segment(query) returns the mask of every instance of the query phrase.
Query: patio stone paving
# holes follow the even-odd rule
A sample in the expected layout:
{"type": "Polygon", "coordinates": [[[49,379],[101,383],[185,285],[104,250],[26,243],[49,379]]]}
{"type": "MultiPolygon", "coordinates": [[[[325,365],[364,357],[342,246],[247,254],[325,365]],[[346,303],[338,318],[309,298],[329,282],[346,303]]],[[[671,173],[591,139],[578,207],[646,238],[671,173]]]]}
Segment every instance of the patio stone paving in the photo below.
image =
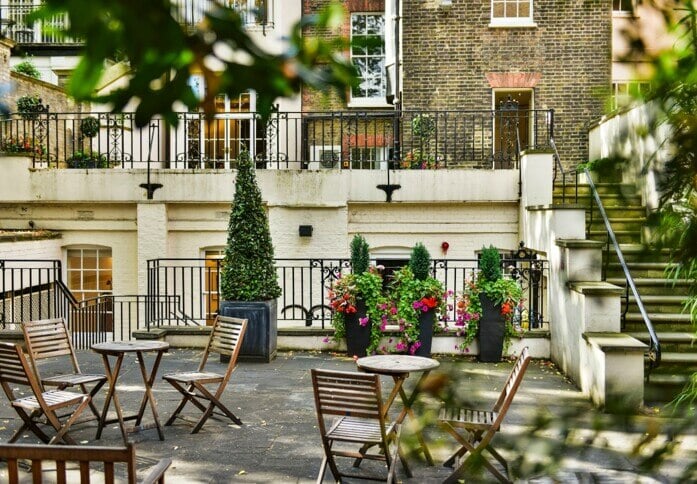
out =
{"type": "MultiPolygon", "coordinates": [[[[222,401],[245,423],[241,427],[211,418],[197,435],[190,435],[190,425],[180,421],[165,429],[165,441],[159,441],[155,430],[147,430],[129,437],[137,445],[138,468],[143,470],[163,457],[172,457],[173,463],[166,476],[169,483],[282,482],[311,482],[315,480],[322,456],[321,442],[317,430],[310,376],[310,368],[355,370],[355,363],[346,357],[324,353],[282,353],[270,364],[242,362],[232,377],[222,401]]],[[[682,449],[657,473],[647,476],[638,469],[636,459],[628,457],[628,452],[641,437],[650,418],[639,417],[631,421],[621,421],[595,411],[587,399],[548,362],[533,361],[503,425],[503,432],[495,443],[505,441],[516,448],[508,454],[514,457],[519,450],[525,450],[530,457],[562,448],[554,430],[543,432],[539,439],[530,440],[532,421],[539,410],[551,416],[571,418],[573,443],[557,461],[559,470],[555,478],[538,474],[529,482],[673,482],[686,464],[697,461],[695,429],[681,435],[682,449]],[[596,436],[593,430],[596,420],[603,423],[604,431],[596,436]]],[[[458,392],[485,408],[492,406],[512,363],[485,364],[469,359],[442,358],[442,368],[458,376],[458,392]]],[[[162,374],[196,366],[201,352],[194,350],[171,349],[163,358],[154,389],[161,421],[165,422],[179,400],[179,394],[161,379],[162,374]]],[[[126,356],[117,390],[126,413],[130,413],[140,400],[142,385],[135,357],[126,356]]],[[[106,426],[101,440],[95,441],[96,421],[75,426],[70,434],[82,444],[114,446],[123,445],[117,424],[106,426]]],[[[439,465],[430,467],[418,456],[410,456],[414,478],[407,479],[398,464],[398,480],[407,483],[440,482],[450,471],[439,465]]],[[[3,394],[0,398],[0,440],[6,441],[21,422],[3,394]]],[[[454,447],[454,441],[435,428],[428,427],[426,434],[436,461],[442,461],[454,447]]],[[[81,351],[78,355],[83,372],[103,372],[101,359],[90,351],[81,351]]],[[[385,393],[391,388],[391,378],[382,377],[385,393]]],[[[37,443],[32,436],[19,439],[21,443],[37,443]]],[[[0,480],[7,477],[0,462],[0,480]]],[[[105,394],[102,390],[96,400],[100,405],[105,394]]],[[[190,408],[185,414],[198,417],[190,408]]],[[[152,415],[146,410],[146,423],[152,415]]]]}

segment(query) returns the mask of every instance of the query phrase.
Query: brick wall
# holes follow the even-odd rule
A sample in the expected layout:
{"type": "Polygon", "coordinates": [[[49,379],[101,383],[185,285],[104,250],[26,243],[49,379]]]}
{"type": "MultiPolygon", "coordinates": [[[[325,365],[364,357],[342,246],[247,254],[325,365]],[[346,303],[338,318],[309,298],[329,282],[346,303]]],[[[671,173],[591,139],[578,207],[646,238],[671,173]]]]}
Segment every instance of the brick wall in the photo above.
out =
{"type": "Polygon", "coordinates": [[[492,81],[500,87],[518,87],[522,84],[534,85],[534,108],[555,110],[555,137],[564,164],[570,167],[587,158],[587,123],[601,114],[603,109],[603,96],[610,87],[611,51],[611,0],[534,0],[534,15],[537,28],[490,28],[491,0],[453,0],[451,8],[441,8],[437,0],[420,1],[403,1],[403,104],[405,109],[492,109],[492,81]],[[520,73],[524,76],[510,76],[505,73],[520,73]]]}

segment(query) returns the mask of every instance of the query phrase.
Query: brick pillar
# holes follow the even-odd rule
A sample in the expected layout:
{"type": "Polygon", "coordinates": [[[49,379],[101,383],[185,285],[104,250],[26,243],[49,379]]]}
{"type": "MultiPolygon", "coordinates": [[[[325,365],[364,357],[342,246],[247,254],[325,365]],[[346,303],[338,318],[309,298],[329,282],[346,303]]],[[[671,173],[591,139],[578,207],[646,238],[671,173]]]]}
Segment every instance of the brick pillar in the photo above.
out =
{"type": "Polygon", "coordinates": [[[167,256],[167,238],[168,234],[167,219],[167,208],[166,203],[142,201],[137,205],[137,246],[138,294],[147,294],[147,261],[151,259],[163,258],[167,256]]]}

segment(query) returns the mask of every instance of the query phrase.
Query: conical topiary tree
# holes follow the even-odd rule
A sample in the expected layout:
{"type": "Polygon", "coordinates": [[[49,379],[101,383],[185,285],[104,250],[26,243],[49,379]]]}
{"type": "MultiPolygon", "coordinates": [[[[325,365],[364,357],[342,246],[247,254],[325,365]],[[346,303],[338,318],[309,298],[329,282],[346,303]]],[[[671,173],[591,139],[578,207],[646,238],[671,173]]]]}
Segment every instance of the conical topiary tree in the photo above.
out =
{"type": "Polygon", "coordinates": [[[238,170],[234,197],[229,221],[227,245],[221,274],[220,287],[222,299],[232,301],[263,301],[278,298],[281,293],[274,264],[274,252],[269,229],[267,216],[262,204],[262,197],[256,181],[251,159],[247,151],[242,151],[238,158],[238,170]]]}
{"type": "Polygon", "coordinates": [[[412,250],[409,262],[409,266],[416,280],[424,281],[429,277],[431,269],[431,259],[430,254],[426,248],[422,243],[417,243],[412,250]]]}
{"type": "Polygon", "coordinates": [[[368,271],[370,264],[369,247],[364,237],[357,233],[352,240],[350,247],[352,272],[355,274],[361,274],[368,271]]]}

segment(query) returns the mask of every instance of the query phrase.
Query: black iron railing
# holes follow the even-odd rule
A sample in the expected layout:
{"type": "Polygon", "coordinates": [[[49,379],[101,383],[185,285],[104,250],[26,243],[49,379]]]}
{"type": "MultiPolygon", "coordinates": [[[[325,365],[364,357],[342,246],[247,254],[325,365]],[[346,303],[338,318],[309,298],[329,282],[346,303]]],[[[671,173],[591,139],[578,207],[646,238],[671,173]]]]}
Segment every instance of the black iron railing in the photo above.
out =
{"type": "MultiPolygon", "coordinates": [[[[26,18],[39,7],[33,0],[26,0],[0,5],[0,27],[3,35],[20,44],[81,44],[82,41],[65,36],[62,32],[66,30],[68,23],[67,15],[57,15],[48,20],[32,23],[26,18]]],[[[205,14],[216,6],[223,5],[231,7],[239,12],[245,25],[258,25],[264,28],[272,27],[274,16],[274,0],[172,0],[172,12],[175,19],[186,28],[192,29],[204,18],[205,14]]]]}
{"type": "MultiPolygon", "coordinates": [[[[313,326],[323,328],[329,327],[331,316],[327,292],[333,281],[343,273],[350,270],[348,259],[276,259],[276,268],[282,293],[278,301],[278,320],[281,327],[313,326]]],[[[182,303],[181,311],[199,324],[205,324],[212,321],[218,309],[219,297],[218,288],[221,259],[157,259],[148,261],[148,293],[153,296],[176,295],[182,303]]],[[[548,328],[548,323],[545,319],[548,271],[547,261],[537,258],[535,254],[522,249],[512,253],[501,262],[507,276],[520,280],[524,292],[521,325],[530,329],[548,328]]],[[[478,270],[478,261],[474,259],[444,259],[433,261],[433,273],[452,294],[448,297],[449,311],[446,320],[453,321],[456,296],[463,288],[466,280],[471,280],[478,270]]]]}
{"type": "Polygon", "coordinates": [[[134,113],[54,113],[47,109],[41,112],[16,113],[0,121],[0,150],[25,154],[33,158],[35,167],[70,168],[146,168],[150,159],[150,168],[197,169],[234,169],[240,152],[247,149],[255,160],[258,169],[424,169],[457,168],[517,169],[520,150],[550,146],[553,123],[552,110],[437,111],[297,113],[285,112],[273,113],[265,122],[255,113],[220,114],[209,120],[201,113],[180,113],[177,127],[167,125],[162,119],[155,118],[144,128],[136,127],[134,113]]]}

